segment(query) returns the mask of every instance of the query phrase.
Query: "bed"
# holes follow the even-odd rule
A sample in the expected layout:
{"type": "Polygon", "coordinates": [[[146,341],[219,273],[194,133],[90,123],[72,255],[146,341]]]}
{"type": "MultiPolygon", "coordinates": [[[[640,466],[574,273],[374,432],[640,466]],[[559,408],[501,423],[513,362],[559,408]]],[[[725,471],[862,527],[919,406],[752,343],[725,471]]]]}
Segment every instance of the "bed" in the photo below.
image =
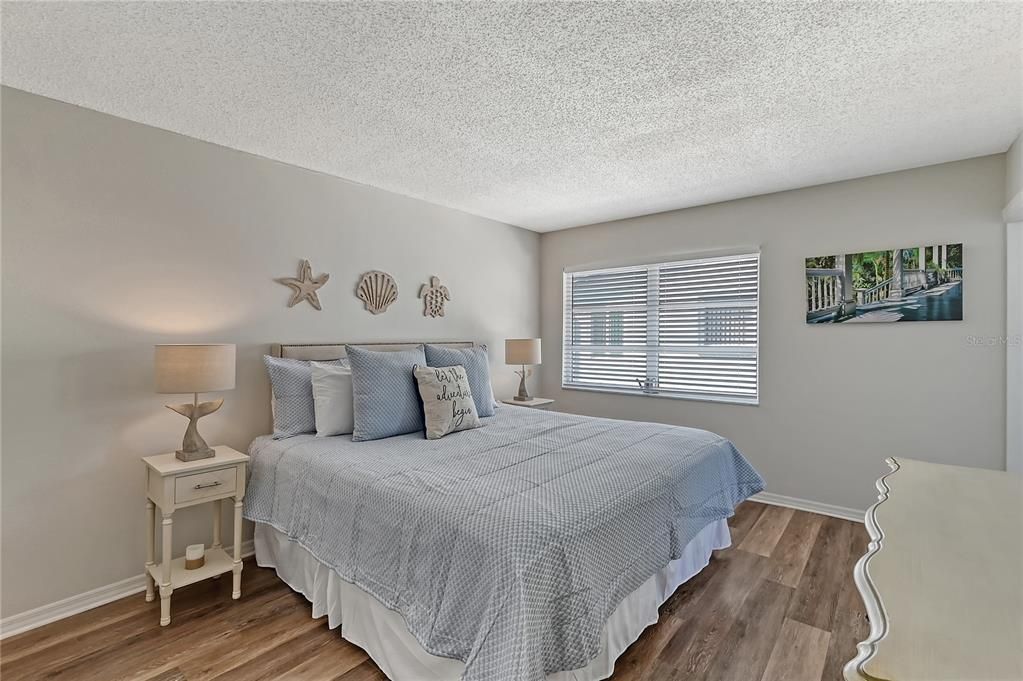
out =
{"type": "MultiPolygon", "coordinates": [[[[275,568],[283,580],[313,603],[313,617],[327,616],[331,627],[340,626],[342,636],[365,649],[393,681],[589,681],[610,676],[616,659],[657,616],[657,607],[708,562],[712,551],[730,544],[726,522],[738,503],[764,488],[761,478],[728,440],[707,431],[649,423],[614,420],[504,406],[480,428],[429,441],[418,433],[356,444],[349,436],[321,437],[302,435],[278,441],[264,435],[254,441],[244,516],[254,522],[257,564],[275,568]]],[[[274,347],[274,354],[301,359],[330,359],[343,356],[343,345],[274,347]]]]}

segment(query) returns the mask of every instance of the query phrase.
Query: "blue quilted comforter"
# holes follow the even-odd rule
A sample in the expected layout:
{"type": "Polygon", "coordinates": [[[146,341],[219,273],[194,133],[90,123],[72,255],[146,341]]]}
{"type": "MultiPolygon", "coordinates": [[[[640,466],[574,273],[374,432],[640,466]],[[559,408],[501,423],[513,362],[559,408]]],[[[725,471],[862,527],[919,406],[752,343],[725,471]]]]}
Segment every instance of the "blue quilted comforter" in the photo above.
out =
{"type": "Polygon", "coordinates": [[[244,516],[268,524],[299,543],[344,578],[403,615],[412,634],[431,654],[463,660],[466,681],[542,681],[548,673],[584,667],[597,654],[601,629],[618,602],[673,559],[706,524],[730,516],[738,503],[764,488],[760,476],[728,440],[707,431],[658,424],[587,417],[506,406],[480,428],[429,441],[416,434],[354,444],[348,436],[322,438],[306,435],[276,441],[264,436],[254,441],[244,516]]]}

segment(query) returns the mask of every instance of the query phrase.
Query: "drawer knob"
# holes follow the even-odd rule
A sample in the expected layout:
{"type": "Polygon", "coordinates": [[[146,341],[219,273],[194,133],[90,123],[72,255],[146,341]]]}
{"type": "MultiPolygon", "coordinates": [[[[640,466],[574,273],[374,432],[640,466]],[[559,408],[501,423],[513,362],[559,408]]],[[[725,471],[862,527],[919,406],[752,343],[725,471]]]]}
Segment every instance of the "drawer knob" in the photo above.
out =
{"type": "Polygon", "coordinates": [[[213,487],[218,486],[222,484],[220,481],[216,481],[208,484],[196,484],[194,487],[196,490],[213,487]]]}

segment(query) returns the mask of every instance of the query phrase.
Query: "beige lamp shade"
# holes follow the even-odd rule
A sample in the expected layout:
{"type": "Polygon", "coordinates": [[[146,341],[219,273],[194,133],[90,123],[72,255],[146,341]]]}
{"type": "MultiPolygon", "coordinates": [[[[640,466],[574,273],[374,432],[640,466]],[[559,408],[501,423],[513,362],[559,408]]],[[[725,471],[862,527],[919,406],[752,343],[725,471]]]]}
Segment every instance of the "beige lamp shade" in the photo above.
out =
{"type": "Polygon", "coordinates": [[[234,344],[168,344],[155,346],[154,362],[155,374],[155,388],[157,393],[170,393],[174,394],[199,393],[229,390],[235,388],[235,361],[236,349],[234,344]]]}
{"type": "Polygon", "coordinates": [[[541,339],[507,339],[505,342],[505,363],[509,365],[537,365],[541,364],[541,339]]]}

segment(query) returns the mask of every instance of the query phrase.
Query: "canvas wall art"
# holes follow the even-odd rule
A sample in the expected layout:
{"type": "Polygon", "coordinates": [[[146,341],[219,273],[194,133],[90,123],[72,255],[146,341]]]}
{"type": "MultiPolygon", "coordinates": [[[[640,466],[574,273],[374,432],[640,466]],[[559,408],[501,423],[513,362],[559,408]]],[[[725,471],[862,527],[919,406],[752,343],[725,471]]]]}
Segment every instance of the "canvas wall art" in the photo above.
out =
{"type": "Polygon", "coordinates": [[[959,243],[847,254],[828,255],[806,259],[806,321],[811,324],[830,323],[931,321],[962,320],[963,245],[959,243]]]}

